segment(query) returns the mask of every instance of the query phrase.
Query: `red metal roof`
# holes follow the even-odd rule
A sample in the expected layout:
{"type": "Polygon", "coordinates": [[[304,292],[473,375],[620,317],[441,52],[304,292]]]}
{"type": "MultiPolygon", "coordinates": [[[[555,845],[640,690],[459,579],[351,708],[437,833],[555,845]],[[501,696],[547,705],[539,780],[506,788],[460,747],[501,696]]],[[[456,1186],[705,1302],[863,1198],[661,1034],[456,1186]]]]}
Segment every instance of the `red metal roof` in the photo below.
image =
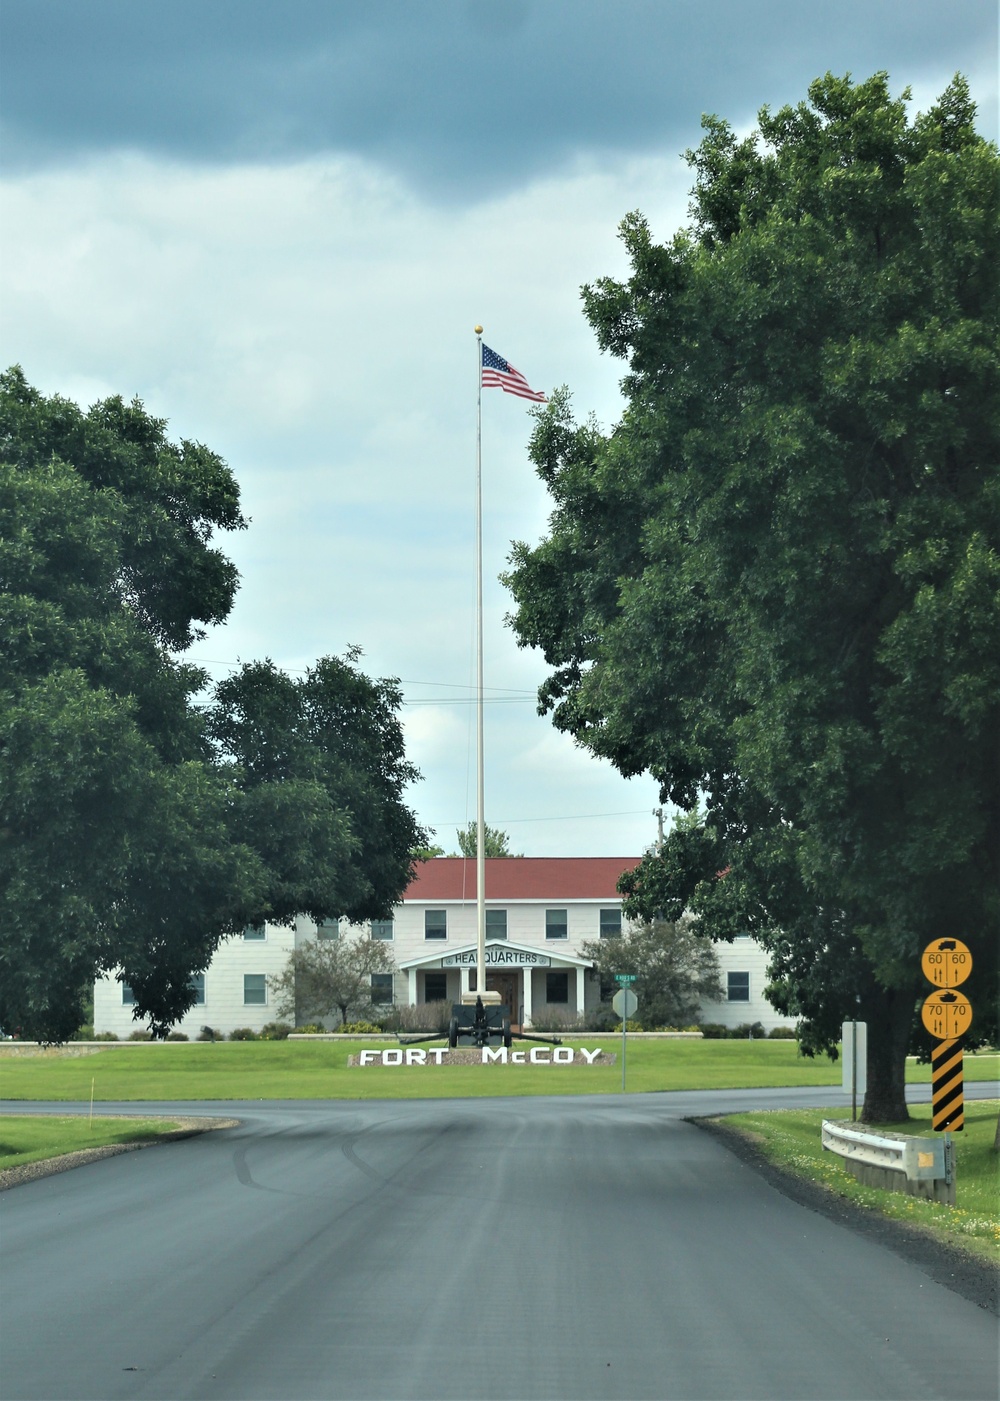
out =
{"type": "MultiPolygon", "coordinates": [[[[542,900],[605,899],[618,902],[616,883],[621,873],[638,865],[640,857],[565,858],[539,858],[517,857],[486,859],[485,886],[487,900],[542,900]]],[[[476,861],[462,857],[438,857],[418,864],[416,876],[404,892],[404,901],[476,900],[476,861]]]]}

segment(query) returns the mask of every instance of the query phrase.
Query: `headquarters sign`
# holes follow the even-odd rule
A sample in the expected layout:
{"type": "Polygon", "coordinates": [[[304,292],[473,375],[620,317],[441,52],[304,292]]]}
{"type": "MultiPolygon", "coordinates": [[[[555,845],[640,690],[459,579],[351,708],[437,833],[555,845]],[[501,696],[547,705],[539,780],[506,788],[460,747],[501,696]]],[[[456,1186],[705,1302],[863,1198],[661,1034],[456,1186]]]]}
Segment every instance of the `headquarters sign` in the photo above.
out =
{"type": "MultiPolygon", "coordinates": [[[[487,967],[551,967],[551,960],[549,956],[529,950],[487,944],[485,951],[485,962],[487,967]]],[[[461,966],[475,967],[477,963],[477,950],[471,949],[443,956],[440,961],[442,968],[461,966]]]]}

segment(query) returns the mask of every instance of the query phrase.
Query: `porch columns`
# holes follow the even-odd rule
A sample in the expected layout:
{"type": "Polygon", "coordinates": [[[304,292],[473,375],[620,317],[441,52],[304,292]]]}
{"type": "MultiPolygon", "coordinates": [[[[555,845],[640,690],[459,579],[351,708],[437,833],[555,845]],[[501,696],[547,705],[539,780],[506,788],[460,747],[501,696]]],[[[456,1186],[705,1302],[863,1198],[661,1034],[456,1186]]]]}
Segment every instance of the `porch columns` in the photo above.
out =
{"type": "Polygon", "coordinates": [[[581,1016],[585,1010],[585,986],[586,968],[577,966],[576,971],[576,995],[577,1011],[581,1016]]]}
{"type": "Polygon", "coordinates": [[[530,1027],[532,1022],[532,986],[533,968],[528,964],[524,967],[523,990],[523,1023],[524,1027],[530,1027]]]}
{"type": "Polygon", "coordinates": [[[407,985],[408,1005],[413,1006],[417,1006],[417,969],[413,967],[407,968],[407,985]]]}

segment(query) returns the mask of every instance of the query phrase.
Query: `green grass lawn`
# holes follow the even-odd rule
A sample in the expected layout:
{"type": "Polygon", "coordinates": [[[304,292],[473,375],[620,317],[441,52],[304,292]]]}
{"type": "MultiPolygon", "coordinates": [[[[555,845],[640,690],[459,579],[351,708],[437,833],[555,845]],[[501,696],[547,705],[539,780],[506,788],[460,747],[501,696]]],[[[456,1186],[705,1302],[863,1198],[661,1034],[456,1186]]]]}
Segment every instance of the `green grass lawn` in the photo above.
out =
{"type": "MultiPolygon", "coordinates": [[[[765,1111],[726,1116],[722,1123],[748,1135],[771,1161],[860,1205],[928,1231],[936,1236],[995,1264],[1000,1262],[1000,1174],[997,1156],[992,1150],[1000,1101],[966,1101],[964,1131],[953,1135],[956,1148],[956,1207],[862,1185],[846,1170],[840,1157],[821,1148],[821,1120],[845,1117],[840,1110],[765,1111]]],[[[913,1107],[909,1122],[882,1126],[895,1132],[932,1137],[930,1105],[913,1107]]]]}
{"type": "Polygon", "coordinates": [[[40,1115],[6,1115],[0,1116],[0,1170],[21,1166],[44,1159],[85,1149],[129,1142],[151,1141],[180,1127],[177,1122],[164,1120],[105,1118],[95,1118],[40,1115]]]}
{"type": "MultiPolygon", "coordinates": [[[[148,1044],[124,1048],[111,1044],[83,1055],[71,1047],[13,1055],[0,1051],[0,1099],[9,1100],[89,1101],[93,1079],[95,1101],[308,1098],[362,1099],[608,1093],[620,1091],[622,1067],[469,1066],[413,1068],[347,1067],[347,1056],[371,1044],[346,1039],[342,1042],[251,1042],[148,1044]]],[[[627,1086],[631,1092],[840,1084],[840,1065],[825,1058],[799,1057],[794,1041],[678,1041],[631,1039],[627,1054],[627,1086]]],[[[996,1077],[1000,1056],[966,1057],[968,1079],[996,1077]]],[[[910,1064],[908,1079],[927,1082],[930,1067],[910,1064]]],[[[619,1038],[594,1039],[588,1044],[620,1053],[619,1038]]]]}

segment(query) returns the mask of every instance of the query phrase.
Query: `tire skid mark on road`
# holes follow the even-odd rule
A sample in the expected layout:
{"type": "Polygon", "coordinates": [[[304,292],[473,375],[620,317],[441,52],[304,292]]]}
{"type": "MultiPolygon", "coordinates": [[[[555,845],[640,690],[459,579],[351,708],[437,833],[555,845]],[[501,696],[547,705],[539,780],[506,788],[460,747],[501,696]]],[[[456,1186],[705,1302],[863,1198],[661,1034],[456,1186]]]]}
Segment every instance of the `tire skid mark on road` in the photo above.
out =
{"type": "MultiPolygon", "coordinates": [[[[249,1140],[235,1149],[232,1155],[233,1168],[238,1181],[242,1185],[288,1197],[311,1197],[313,1193],[296,1192],[288,1188],[272,1186],[256,1181],[246,1160],[251,1149],[258,1149],[263,1145],[269,1145],[275,1140],[301,1137],[299,1126],[290,1125],[282,1128],[277,1128],[267,1133],[253,1132],[249,1140]]],[[[336,1137],[356,1134],[357,1130],[346,1128],[336,1133],[336,1137]]]]}

